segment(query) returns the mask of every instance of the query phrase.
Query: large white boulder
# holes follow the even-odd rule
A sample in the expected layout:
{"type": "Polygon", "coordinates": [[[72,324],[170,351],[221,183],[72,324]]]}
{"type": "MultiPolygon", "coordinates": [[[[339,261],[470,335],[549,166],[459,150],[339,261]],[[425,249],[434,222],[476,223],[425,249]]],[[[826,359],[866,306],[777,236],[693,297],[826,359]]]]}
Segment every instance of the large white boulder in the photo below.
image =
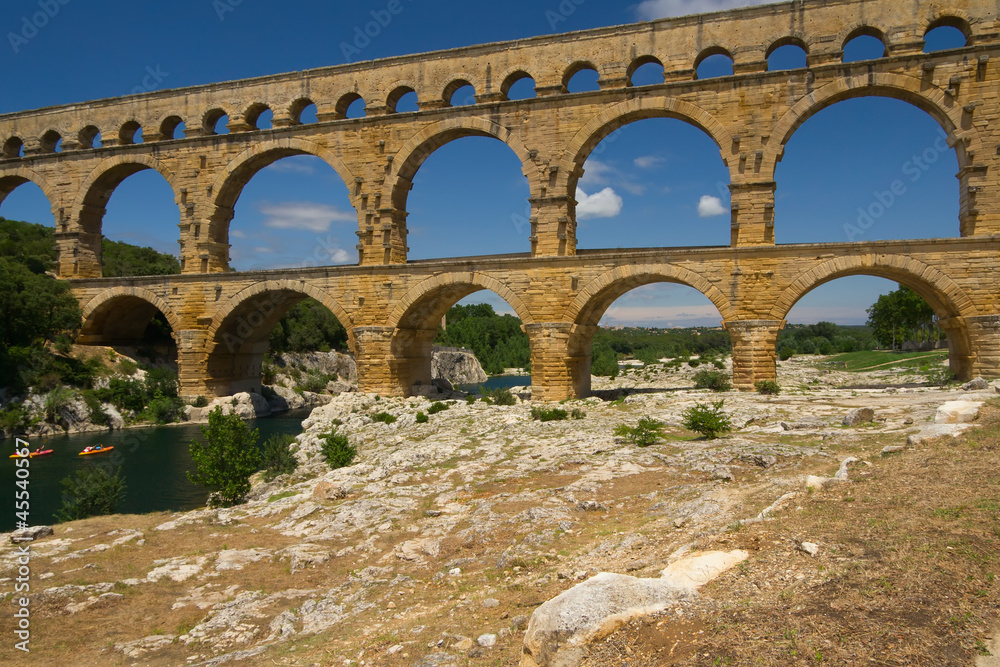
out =
{"type": "Polygon", "coordinates": [[[984,402],[977,401],[950,401],[941,405],[936,412],[935,419],[935,424],[958,424],[969,423],[973,421],[978,417],[979,411],[984,402]]]}

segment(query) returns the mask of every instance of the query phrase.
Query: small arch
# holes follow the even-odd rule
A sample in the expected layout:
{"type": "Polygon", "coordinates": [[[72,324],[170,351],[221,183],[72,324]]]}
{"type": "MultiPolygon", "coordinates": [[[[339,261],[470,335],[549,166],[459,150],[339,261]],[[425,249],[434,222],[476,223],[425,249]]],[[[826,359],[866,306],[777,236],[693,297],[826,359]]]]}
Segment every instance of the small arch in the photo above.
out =
{"type": "Polygon", "coordinates": [[[289,109],[289,114],[293,124],[305,124],[311,122],[317,122],[314,120],[316,113],[316,104],[310,99],[305,97],[296,100],[292,103],[289,109]],[[308,112],[311,107],[311,113],[308,112]]]}
{"type": "Polygon", "coordinates": [[[888,55],[887,41],[884,32],[877,28],[869,25],[860,25],[851,30],[843,40],[843,63],[849,63],[882,58],[888,55]]]}
{"type": "Polygon", "coordinates": [[[630,65],[627,71],[629,86],[633,86],[654,85],[664,83],[665,79],[665,69],[661,60],[654,56],[646,55],[635,59],[630,65]]]}
{"type": "Polygon", "coordinates": [[[599,90],[599,70],[591,61],[578,61],[573,63],[565,70],[562,81],[563,89],[568,93],[589,92],[599,90]]]}
{"type": "Polygon", "coordinates": [[[349,92],[342,96],[338,101],[335,108],[338,118],[345,119],[353,119],[365,117],[366,113],[366,107],[365,102],[361,95],[356,92],[349,92]]]}
{"type": "Polygon", "coordinates": [[[8,138],[6,141],[3,148],[3,157],[10,159],[23,157],[24,153],[24,146],[23,141],[17,136],[8,138]]]}
{"type": "Polygon", "coordinates": [[[270,129],[270,119],[266,116],[271,110],[268,105],[261,103],[254,103],[244,112],[244,119],[247,124],[254,129],[258,130],[265,129],[270,129]]]}
{"type": "Polygon", "coordinates": [[[511,73],[506,77],[501,85],[500,92],[505,100],[516,100],[529,99],[537,97],[535,90],[535,81],[533,77],[524,70],[518,70],[511,73]]]}
{"type": "Polygon", "coordinates": [[[88,149],[99,148],[97,140],[100,134],[100,130],[95,125],[88,125],[78,132],[77,137],[80,149],[88,149]]]}
{"type": "Polygon", "coordinates": [[[40,140],[40,149],[42,153],[56,153],[61,151],[62,136],[55,130],[50,130],[43,134],[40,140]]]}
{"type": "Polygon", "coordinates": [[[766,58],[768,65],[768,71],[775,71],[807,68],[808,64],[808,47],[802,39],[792,36],[787,36],[776,41],[767,49],[766,58]]]}
{"type": "Polygon", "coordinates": [[[942,16],[932,22],[928,27],[924,35],[925,44],[923,49],[925,53],[964,47],[971,45],[972,35],[971,27],[965,19],[954,16],[942,16]]]}
{"type": "Polygon", "coordinates": [[[142,143],[142,127],[136,120],[130,120],[121,127],[119,134],[119,140],[122,145],[126,145],[142,143]]]}
{"type": "Polygon", "coordinates": [[[181,139],[185,137],[185,125],[183,119],[179,116],[168,116],[160,125],[160,134],[162,138],[167,140],[176,139],[181,139]]]}
{"type": "Polygon", "coordinates": [[[407,85],[400,85],[393,90],[388,96],[386,102],[388,113],[395,113],[405,111],[414,111],[418,109],[412,108],[416,103],[416,91],[411,87],[407,85]],[[403,102],[403,109],[400,108],[400,102],[403,102]],[[404,102],[405,97],[410,104],[404,102]]]}
{"type": "Polygon", "coordinates": [[[721,46],[712,46],[703,50],[696,59],[694,65],[696,76],[698,80],[734,75],[733,65],[734,59],[730,51],[721,46]]]}
{"type": "Polygon", "coordinates": [[[447,85],[442,94],[443,101],[449,106],[455,107],[460,106],[467,106],[476,104],[475,96],[476,92],[474,86],[468,81],[464,79],[456,79],[447,85]]]}
{"type": "Polygon", "coordinates": [[[205,113],[202,120],[202,127],[205,134],[210,135],[223,135],[229,133],[228,124],[229,117],[228,112],[220,108],[214,108],[205,113]]]}

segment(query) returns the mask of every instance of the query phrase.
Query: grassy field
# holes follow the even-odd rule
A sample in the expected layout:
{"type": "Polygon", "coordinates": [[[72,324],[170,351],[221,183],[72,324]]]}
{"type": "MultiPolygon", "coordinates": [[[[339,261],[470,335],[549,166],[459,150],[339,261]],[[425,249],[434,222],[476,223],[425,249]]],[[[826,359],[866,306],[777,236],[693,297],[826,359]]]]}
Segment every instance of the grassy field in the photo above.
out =
{"type": "Polygon", "coordinates": [[[873,350],[835,355],[824,360],[820,365],[826,368],[833,368],[855,372],[860,372],[878,369],[911,368],[918,368],[924,365],[935,366],[947,360],[948,356],[948,350],[936,350],[928,352],[908,352],[873,350]]]}

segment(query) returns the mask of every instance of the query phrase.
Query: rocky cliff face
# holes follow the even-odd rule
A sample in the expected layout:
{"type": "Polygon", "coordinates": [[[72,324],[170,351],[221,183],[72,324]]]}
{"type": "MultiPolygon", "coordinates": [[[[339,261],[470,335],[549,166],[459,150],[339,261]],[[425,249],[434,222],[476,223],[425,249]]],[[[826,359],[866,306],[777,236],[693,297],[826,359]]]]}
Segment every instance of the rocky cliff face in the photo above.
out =
{"type": "Polygon", "coordinates": [[[471,351],[464,350],[446,349],[435,348],[433,352],[432,367],[432,378],[437,379],[446,379],[453,385],[474,384],[485,382],[488,378],[478,360],[471,351]]]}

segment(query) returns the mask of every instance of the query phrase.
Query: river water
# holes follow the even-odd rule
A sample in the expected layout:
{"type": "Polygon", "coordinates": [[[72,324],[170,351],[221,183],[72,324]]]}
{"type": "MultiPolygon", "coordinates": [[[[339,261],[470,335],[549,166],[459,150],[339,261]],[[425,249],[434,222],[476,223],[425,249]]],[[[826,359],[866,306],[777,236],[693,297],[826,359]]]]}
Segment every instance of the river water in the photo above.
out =
{"type": "MultiPolygon", "coordinates": [[[[29,439],[31,448],[54,449],[54,454],[30,459],[28,486],[30,493],[30,525],[45,525],[54,522],[54,514],[62,505],[60,481],[84,467],[120,462],[127,487],[124,500],[118,511],[127,515],[169,510],[187,510],[204,506],[209,491],[188,481],[186,471],[194,469],[188,447],[193,438],[201,438],[200,426],[184,425],[29,439]],[[86,447],[98,444],[115,447],[114,451],[88,456],[77,456],[86,447]]],[[[16,460],[7,457],[14,451],[15,441],[7,441],[0,462],[0,489],[0,532],[13,530],[15,526],[15,492],[20,490],[16,485],[16,460]]],[[[302,423],[310,412],[306,410],[250,422],[250,427],[260,429],[261,443],[273,434],[299,435],[302,423]]]]}

